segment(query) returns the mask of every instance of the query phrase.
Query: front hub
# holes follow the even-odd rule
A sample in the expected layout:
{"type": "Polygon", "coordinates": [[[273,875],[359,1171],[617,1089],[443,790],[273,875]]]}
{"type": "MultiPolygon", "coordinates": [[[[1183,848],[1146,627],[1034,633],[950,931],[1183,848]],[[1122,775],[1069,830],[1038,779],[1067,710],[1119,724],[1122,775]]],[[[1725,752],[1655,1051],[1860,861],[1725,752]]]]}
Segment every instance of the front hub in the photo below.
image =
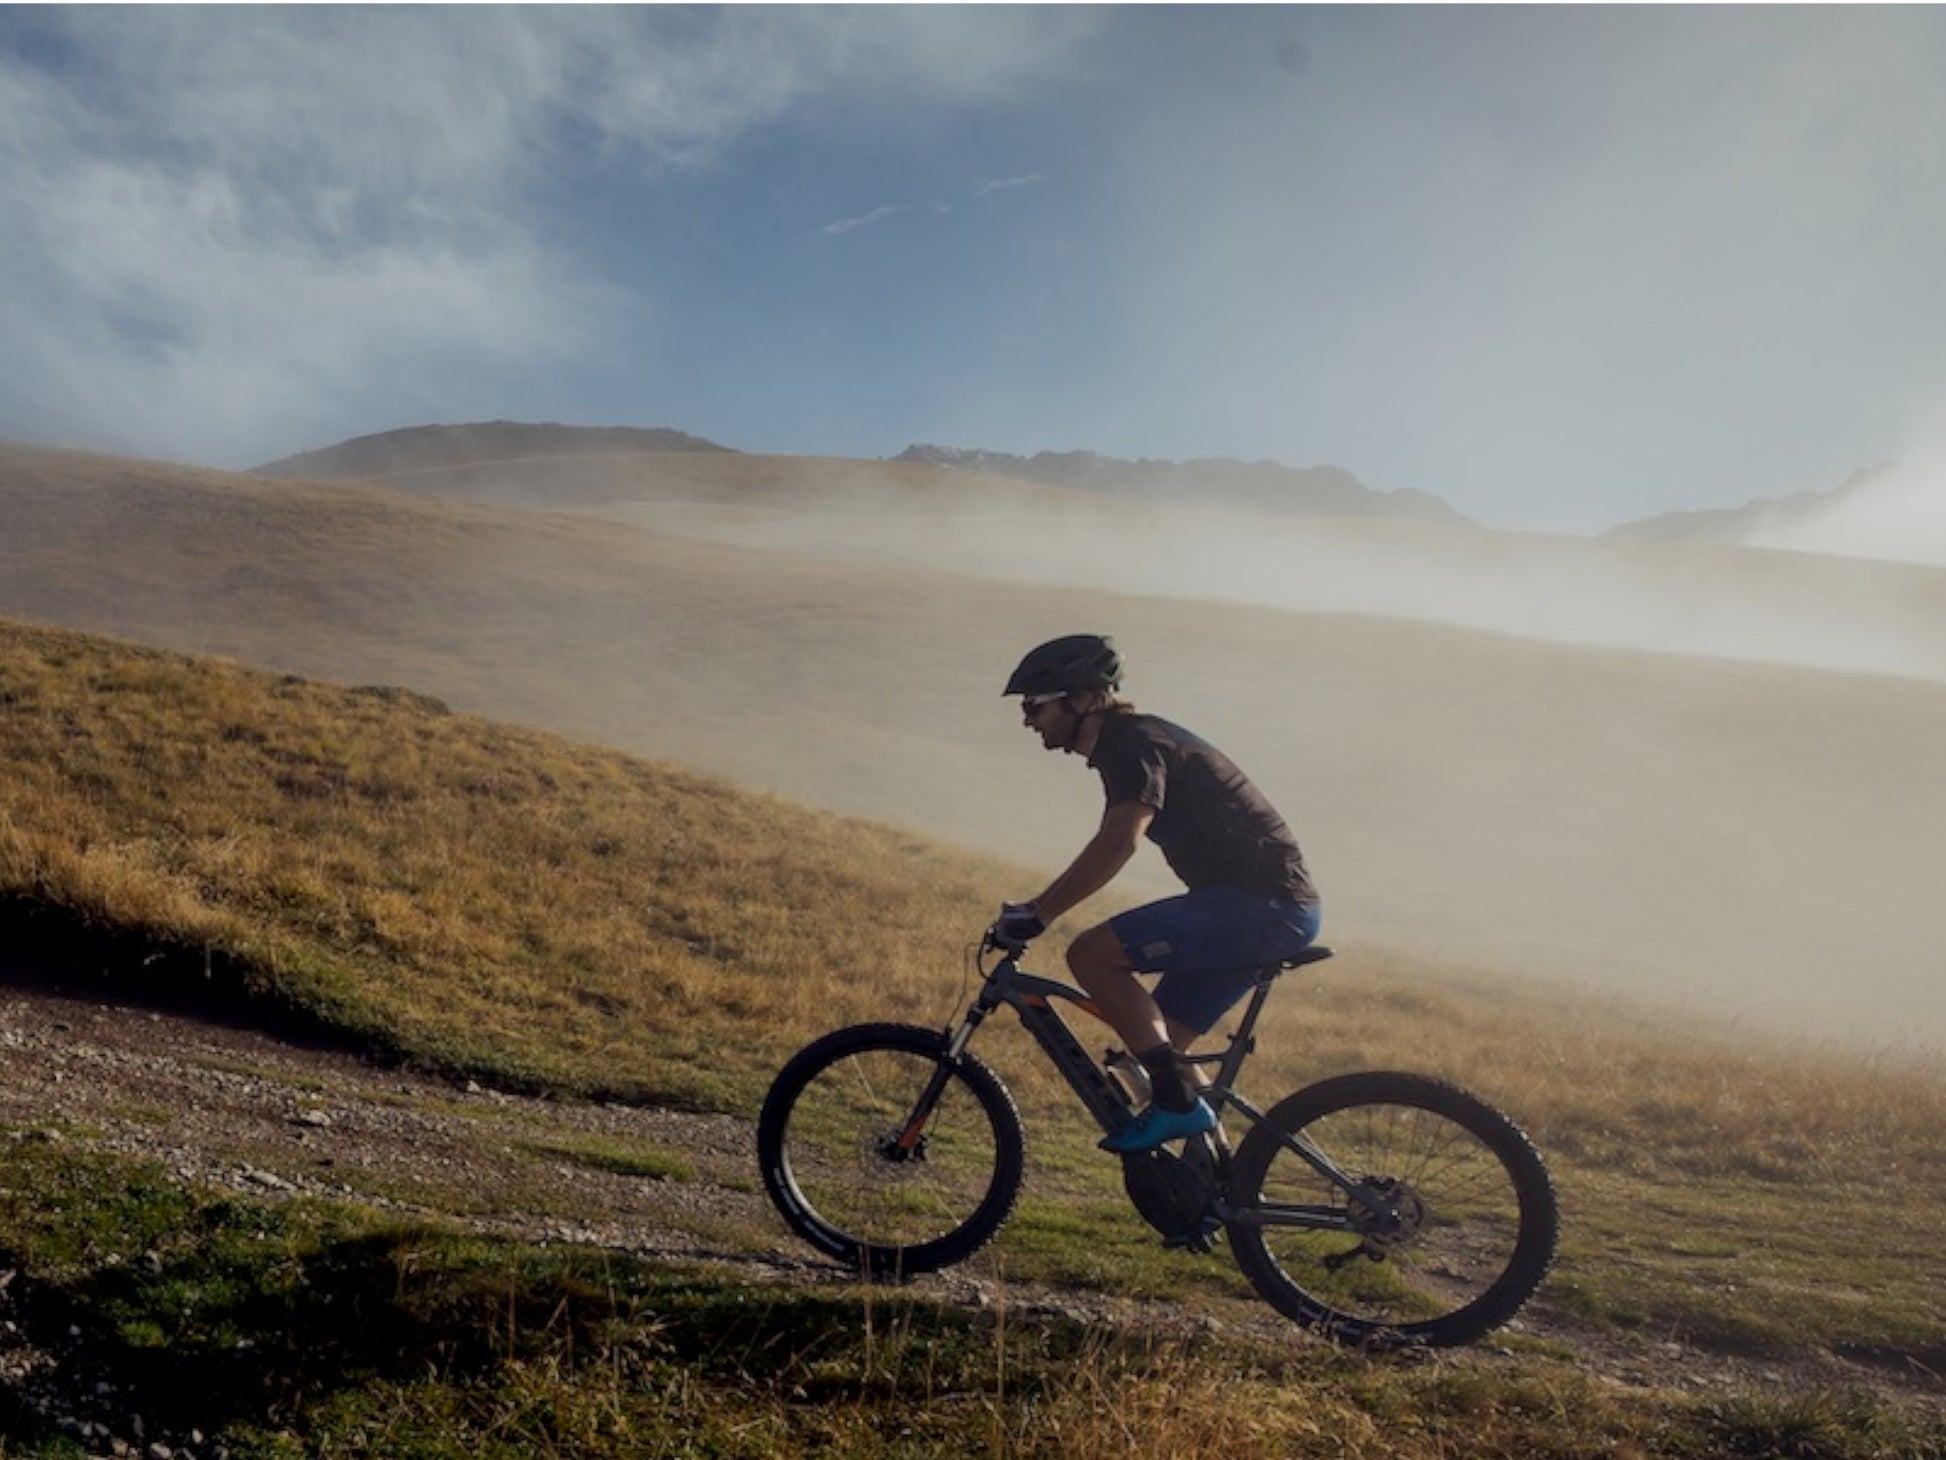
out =
{"type": "Polygon", "coordinates": [[[1404,1249],[1417,1241],[1425,1225],[1428,1213],[1424,1200],[1410,1184],[1393,1178],[1371,1178],[1361,1185],[1370,1198],[1353,1200],[1349,1214],[1352,1230],[1361,1237],[1364,1251],[1375,1258],[1404,1249]]]}

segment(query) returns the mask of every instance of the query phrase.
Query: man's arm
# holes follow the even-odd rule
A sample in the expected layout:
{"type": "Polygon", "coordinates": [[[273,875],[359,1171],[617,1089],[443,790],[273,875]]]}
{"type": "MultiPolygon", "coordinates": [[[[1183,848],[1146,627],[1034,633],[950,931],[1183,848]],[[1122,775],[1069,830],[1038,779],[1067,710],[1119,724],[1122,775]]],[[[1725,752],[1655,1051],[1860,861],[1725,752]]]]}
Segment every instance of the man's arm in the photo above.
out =
{"type": "Polygon", "coordinates": [[[1031,905],[1043,923],[1051,924],[1055,919],[1106,886],[1132,858],[1156,813],[1156,808],[1132,800],[1107,807],[1099,829],[1074,860],[1031,905]]]}

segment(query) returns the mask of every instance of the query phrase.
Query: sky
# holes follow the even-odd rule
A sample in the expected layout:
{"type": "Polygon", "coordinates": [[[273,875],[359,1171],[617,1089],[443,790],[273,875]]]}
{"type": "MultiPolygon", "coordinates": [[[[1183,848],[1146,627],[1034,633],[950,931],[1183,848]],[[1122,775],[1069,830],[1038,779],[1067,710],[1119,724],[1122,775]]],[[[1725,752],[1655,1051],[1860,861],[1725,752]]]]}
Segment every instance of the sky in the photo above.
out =
{"type": "MultiPolygon", "coordinates": [[[[1427,490],[1490,526],[1579,533],[1662,512],[1835,487],[1859,468],[1941,455],[1946,443],[1946,8],[1646,7],[0,7],[0,437],[237,469],[401,425],[495,419],[675,427],[742,450],[879,458],[914,444],[1341,465],[1373,488],[1427,490]]],[[[1920,495],[1945,520],[1946,471],[1920,495]]]]}

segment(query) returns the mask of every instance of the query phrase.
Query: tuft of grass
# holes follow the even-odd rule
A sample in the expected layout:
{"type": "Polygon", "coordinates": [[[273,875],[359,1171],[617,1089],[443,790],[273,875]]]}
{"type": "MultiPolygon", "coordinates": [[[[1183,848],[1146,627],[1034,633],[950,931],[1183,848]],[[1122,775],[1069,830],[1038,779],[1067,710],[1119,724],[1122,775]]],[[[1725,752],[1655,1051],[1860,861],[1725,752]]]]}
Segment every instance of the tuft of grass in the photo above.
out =
{"type": "Polygon", "coordinates": [[[1723,1456],[1768,1460],[1873,1460],[1886,1456],[1930,1456],[1944,1453],[1938,1431],[1891,1412],[1866,1394],[1823,1391],[1804,1393],[1786,1391],[1743,1395],[1704,1407],[1702,1418],[1723,1456]]]}

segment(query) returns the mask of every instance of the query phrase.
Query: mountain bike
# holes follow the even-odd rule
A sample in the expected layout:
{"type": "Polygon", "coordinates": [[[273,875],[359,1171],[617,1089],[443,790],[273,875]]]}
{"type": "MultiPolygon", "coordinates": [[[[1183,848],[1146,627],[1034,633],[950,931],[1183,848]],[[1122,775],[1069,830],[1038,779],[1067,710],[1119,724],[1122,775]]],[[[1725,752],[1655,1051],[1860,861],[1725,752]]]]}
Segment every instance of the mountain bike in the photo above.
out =
{"type": "MultiPolygon", "coordinates": [[[[1316,946],[1262,970],[1225,1051],[1192,1057],[1215,1111],[1248,1127],[1234,1149],[1224,1126],[1164,1149],[1121,1156],[1124,1186],[1136,1210],[1171,1247],[1208,1253],[1221,1233],[1248,1282],[1282,1315],[1343,1342],[1377,1348],[1463,1345],[1514,1318],[1550,1268],[1558,1235],[1558,1202],[1543,1158],[1513,1120],[1446,1080],[1396,1071],[1342,1074],[1303,1088],[1262,1111],[1237,1090],[1268,997],[1282,972],[1332,957],[1332,949],[1316,946]]],[[[992,1238],[1012,1212],[1022,1187],[1026,1144],[1019,1110],[1002,1079],[967,1048],[985,1019],[1001,1006],[1012,1009],[1105,1133],[1119,1130],[1148,1098],[1139,1063],[1115,1049],[1098,1064],[1076,1038],[1058,1006],[1094,1011],[1083,991],[1019,967],[1025,946],[988,930],[973,960],[984,982],[958,1021],[944,1031],[884,1022],[839,1029],[805,1046],[777,1075],[760,1113],[756,1143],[765,1190],[794,1232],[839,1263],[876,1278],[906,1278],[964,1261],[992,1238]]]]}

